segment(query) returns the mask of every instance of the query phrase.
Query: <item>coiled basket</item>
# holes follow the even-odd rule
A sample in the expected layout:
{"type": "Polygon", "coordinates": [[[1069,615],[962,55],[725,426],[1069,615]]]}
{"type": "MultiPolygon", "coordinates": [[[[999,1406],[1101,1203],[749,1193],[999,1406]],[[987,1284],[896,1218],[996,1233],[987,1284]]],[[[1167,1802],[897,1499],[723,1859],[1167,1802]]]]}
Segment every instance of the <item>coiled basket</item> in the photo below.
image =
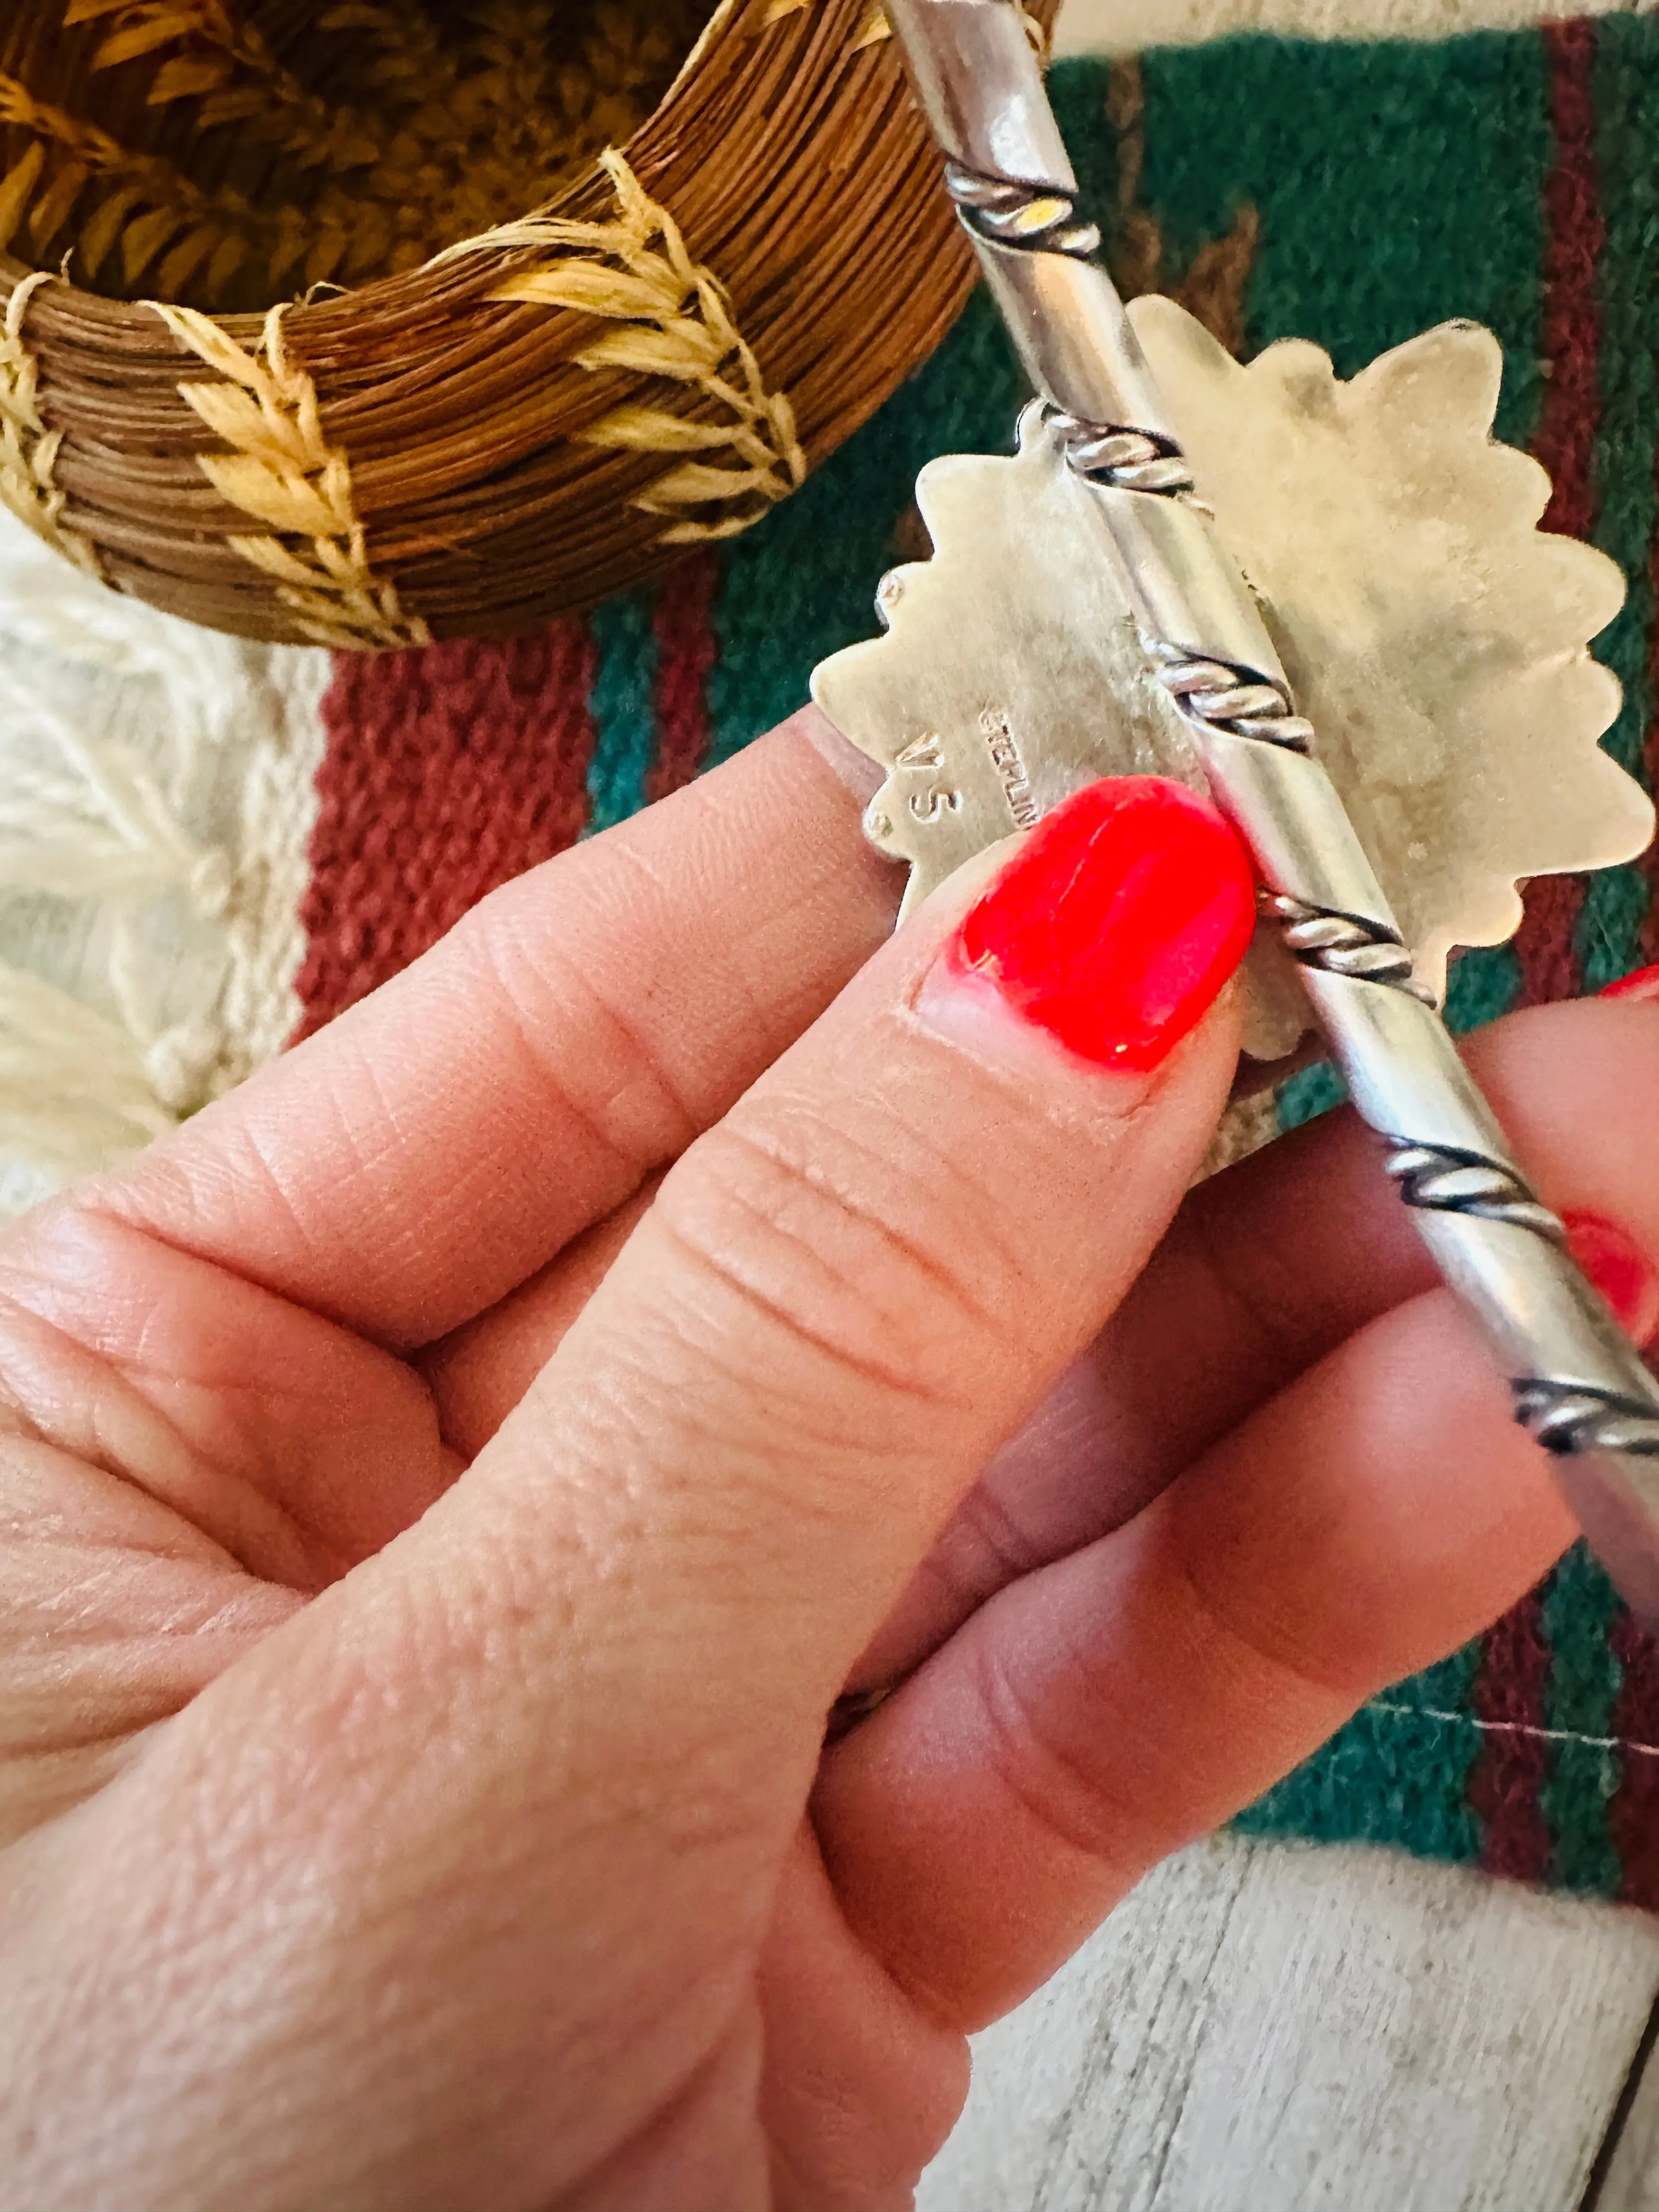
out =
{"type": "Polygon", "coordinates": [[[87,571],[161,608],[247,637],[369,649],[512,630],[644,580],[685,546],[745,529],[863,421],[949,325],[972,279],[884,20],[869,0],[726,0],[709,21],[704,0],[6,0],[0,42],[0,500],[87,571]]]}

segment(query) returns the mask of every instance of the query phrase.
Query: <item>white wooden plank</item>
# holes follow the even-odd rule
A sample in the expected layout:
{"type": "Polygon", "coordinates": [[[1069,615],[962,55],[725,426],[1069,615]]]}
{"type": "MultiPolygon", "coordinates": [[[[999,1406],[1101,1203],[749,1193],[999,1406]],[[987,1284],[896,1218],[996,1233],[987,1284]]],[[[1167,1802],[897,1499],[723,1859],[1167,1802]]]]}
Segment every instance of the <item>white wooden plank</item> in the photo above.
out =
{"type": "Polygon", "coordinates": [[[1584,2212],[1659,2212],[1659,2059],[1652,2050],[1653,2022],[1650,2023],[1648,2046],[1642,2051],[1640,2069],[1633,2069],[1633,2094],[1627,2110],[1618,2115],[1617,2130],[1600,2185],[1586,2204],[1584,2212]]]}
{"type": "MultiPolygon", "coordinates": [[[[1659,1923],[1620,1909],[1542,1896],[1384,1852],[1307,1850],[1220,1838],[1189,1850],[1151,1877],[1066,1971],[1010,2020],[977,2040],[974,2090],[962,2124],[923,2182],[919,2212],[1291,2212],[1327,2204],[1350,2212],[1573,2212],[1659,1988],[1659,1923]]],[[[1631,2212],[1659,2212],[1658,2197],[1632,2201],[1631,2212]]]]}

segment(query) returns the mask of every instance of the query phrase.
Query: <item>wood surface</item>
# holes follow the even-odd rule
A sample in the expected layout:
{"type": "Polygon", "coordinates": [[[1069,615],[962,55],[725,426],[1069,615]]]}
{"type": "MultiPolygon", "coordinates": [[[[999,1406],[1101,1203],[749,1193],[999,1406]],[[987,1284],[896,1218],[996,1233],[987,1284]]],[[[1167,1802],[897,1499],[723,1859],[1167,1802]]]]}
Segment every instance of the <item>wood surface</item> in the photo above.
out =
{"type": "Polygon", "coordinates": [[[1188,1850],[1150,1876],[1073,1963],[1017,2014],[979,2039],[968,2112],[919,2193],[920,2212],[1659,2212],[1659,2077],[1637,2087],[1617,2144],[1602,2150],[1659,1995],[1659,1923],[1623,1909],[1546,1896],[1390,1853],[1306,1849],[1217,1838],[1188,1850]]]}
{"type": "Polygon", "coordinates": [[[1659,2007],[1656,2003],[1632,2066],[1628,2071],[1581,2212],[1659,2212],[1659,2069],[1654,2063],[1655,2045],[1659,2040],[1659,2007]]]}

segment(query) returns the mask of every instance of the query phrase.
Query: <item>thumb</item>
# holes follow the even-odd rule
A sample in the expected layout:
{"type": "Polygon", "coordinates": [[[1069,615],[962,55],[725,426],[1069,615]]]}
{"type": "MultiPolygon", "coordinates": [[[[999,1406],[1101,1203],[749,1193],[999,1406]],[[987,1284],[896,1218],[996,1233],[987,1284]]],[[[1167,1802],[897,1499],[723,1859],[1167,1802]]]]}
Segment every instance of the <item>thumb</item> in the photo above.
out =
{"type": "Polygon", "coordinates": [[[1243,851],[1216,811],[1182,786],[1144,777],[1097,784],[1040,825],[975,901],[939,901],[871,963],[827,1015],[676,1166],[599,1292],[456,1502],[455,1540],[471,1544],[488,1526],[520,1561],[543,1550],[550,1579],[585,1577],[572,1607],[628,1610],[631,1670],[648,1662],[674,1694],[647,1733],[710,1729],[729,1755],[744,1714],[763,1768],[776,1777],[780,1725],[810,1756],[849,1667],[988,1459],[1096,1334],[1160,1238],[1212,1137],[1237,1058],[1236,1014],[1216,1006],[1255,926],[1255,886],[1243,851]]]}

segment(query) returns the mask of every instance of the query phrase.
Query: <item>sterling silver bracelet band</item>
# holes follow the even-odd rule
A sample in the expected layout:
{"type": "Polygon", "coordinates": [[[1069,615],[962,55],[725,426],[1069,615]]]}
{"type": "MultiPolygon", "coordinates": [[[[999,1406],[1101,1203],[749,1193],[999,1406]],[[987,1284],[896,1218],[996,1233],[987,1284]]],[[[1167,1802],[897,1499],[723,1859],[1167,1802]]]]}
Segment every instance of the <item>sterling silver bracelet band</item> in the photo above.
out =
{"type": "Polygon", "coordinates": [[[1068,461],[1101,503],[1121,582],[1161,676],[1192,729],[1213,796],[1246,841],[1355,1107],[1387,1145],[1387,1166],[1444,1278],[1479,1318],[1510,1382],[1516,1417],[1552,1455],[1565,1495],[1630,1601],[1650,1622],[1659,1622],[1659,1387],[1565,1248],[1562,1224],[1534,1197],[1413,967],[1410,955],[1363,848],[1323,768],[1249,588],[1192,492],[1193,478],[1086,218],[1018,0],[887,0],[918,96],[945,158],[945,182],[1026,371],[1059,428],[1068,461]]]}

